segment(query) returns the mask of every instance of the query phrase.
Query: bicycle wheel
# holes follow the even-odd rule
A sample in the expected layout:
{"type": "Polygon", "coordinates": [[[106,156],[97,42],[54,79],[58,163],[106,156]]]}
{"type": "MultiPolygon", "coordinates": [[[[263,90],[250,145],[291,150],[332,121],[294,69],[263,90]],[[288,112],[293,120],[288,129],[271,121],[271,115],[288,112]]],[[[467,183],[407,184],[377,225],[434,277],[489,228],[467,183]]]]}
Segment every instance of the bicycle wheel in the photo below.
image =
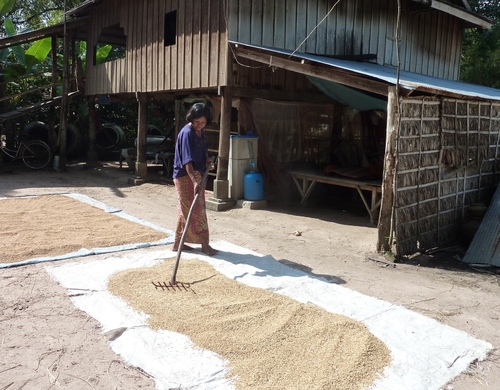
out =
{"type": "Polygon", "coordinates": [[[38,140],[32,140],[25,144],[22,151],[21,156],[25,165],[32,169],[41,169],[45,167],[50,163],[51,159],[51,151],[49,146],[45,142],[38,140]]]}

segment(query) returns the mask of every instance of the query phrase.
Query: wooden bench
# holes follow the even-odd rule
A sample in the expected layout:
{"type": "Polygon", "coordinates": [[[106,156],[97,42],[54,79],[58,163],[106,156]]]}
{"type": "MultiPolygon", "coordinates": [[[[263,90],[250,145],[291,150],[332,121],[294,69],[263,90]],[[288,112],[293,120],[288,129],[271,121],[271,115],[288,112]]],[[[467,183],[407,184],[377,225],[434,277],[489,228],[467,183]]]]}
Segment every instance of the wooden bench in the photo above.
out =
{"type": "Polygon", "coordinates": [[[323,183],[332,185],[352,188],[356,189],[360,196],[370,217],[371,223],[376,224],[375,220],[381,203],[381,196],[382,190],[380,181],[362,181],[345,178],[331,176],[327,176],[321,173],[313,171],[297,170],[299,171],[289,171],[295,183],[302,198],[301,204],[306,204],[307,200],[313,189],[316,183],[323,183]],[[363,191],[367,191],[371,192],[371,204],[368,204],[363,191]]]}

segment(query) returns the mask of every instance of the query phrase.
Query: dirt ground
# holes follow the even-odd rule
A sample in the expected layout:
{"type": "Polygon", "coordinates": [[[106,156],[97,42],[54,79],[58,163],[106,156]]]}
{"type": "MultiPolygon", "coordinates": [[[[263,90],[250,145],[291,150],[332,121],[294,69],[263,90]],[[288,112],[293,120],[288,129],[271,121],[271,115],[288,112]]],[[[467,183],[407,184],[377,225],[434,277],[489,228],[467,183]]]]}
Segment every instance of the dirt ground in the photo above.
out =
{"type": "MultiPolygon", "coordinates": [[[[456,260],[456,256],[464,256],[463,248],[439,251],[433,255],[421,255],[393,266],[375,260],[376,228],[371,225],[359,199],[344,197],[319,206],[301,206],[293,196],[285,201],[270,198],[265,209],[234,208],[225,212],[208,211],[212,241],[224,240],[273,257],[277,260],[336,281],[349,289],[405,307],[491,343],[495,348],[487,360],[471,365],[469,370],[443,388],[449,390],[479,390],[500,388],[500,331],[500,274],[497,269],[472,269],[456,260]]],[[[108,346],[106,336],[96,321],[73,306],[66,291],[49,277],[45,269],[47,263],[0,269],[0,390],[81,389],[155,389],[153,380],[138,368],[128,366],[108,346]]],[[[0,165],[0,197],[76,192],[86,195],[134,216],[171,230],[175,228],[177,202],[175,188],[154,169],[150,169],[150,182],[139,185],[129,185],[130,171],[113,163],[91,168],[82,163],[69,166],[63,173],[52,170],[34,171],[16,165],[7,171],[0,165]]],[[[89,261],[98,256],[63,261],[89,261]]]]}

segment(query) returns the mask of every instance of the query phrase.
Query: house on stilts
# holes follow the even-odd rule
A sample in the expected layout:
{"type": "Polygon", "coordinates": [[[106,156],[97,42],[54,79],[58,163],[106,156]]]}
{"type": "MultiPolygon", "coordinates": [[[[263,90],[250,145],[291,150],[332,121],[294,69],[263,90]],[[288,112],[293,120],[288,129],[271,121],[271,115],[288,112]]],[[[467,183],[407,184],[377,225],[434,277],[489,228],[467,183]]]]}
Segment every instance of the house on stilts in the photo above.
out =
{"type": "MultiPolygon", "coordinates": [[[[137,150],[134,177],[136,181],[147,180],[147,106],[153,100],[168,105],[175,113],[177,130],[182,124],[183,109],[198,98],[211,103],[216,123],[208,130],[211,152],[219,157],[210,206],[217,211],[233,206],[230,154],[232,136],[258,135],[258,168],[265,178],[266,190],[279,195],[283,188],[295,190],[302,203],[310,201],[317,184],[354,189],[360,197],[372,222],[379,227],[378,251],[393,250],[399,257],[434,247],[453,245],[459,241],[459,229],[471,204],[490,201],[500,180],[500,90],[459,82],[463,33],[466,28],[491,28],[491,21],[473,12],[466,0],[188,0],[88,0],[66,14],[74,24],[79,20],[70,37],[86,40],[85,94],[91,107],[101,98],[136,100],[138,107],[137,150]],[[96,62],[96,50],[107,44],[122,48],[122,56],[103,63],[96,62]]],[[[89,127],[89,140],[95,139],[95,125],[89,127]]]]}

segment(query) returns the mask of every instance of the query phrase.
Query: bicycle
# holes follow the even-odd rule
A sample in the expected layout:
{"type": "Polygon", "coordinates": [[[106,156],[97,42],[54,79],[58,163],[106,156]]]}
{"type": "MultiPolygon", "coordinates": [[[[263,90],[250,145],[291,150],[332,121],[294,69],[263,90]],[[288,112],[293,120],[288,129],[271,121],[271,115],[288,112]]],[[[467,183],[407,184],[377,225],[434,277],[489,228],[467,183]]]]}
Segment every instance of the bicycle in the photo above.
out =
{"type": "MultiPolygon", "coordinates": [[[[42,169],[48,165],[52,158],[52,153],[50,147],[44,142],[40,140],[18,141],[16,149],[9,149],[6,145],[6,136],[2,135],[0,138],[0,151],[12,160],[22,160],[27,167],[36,170],[42,169]]],[[[0,162],[2,161],[2,157],[0,153],[0,162]]]]}

